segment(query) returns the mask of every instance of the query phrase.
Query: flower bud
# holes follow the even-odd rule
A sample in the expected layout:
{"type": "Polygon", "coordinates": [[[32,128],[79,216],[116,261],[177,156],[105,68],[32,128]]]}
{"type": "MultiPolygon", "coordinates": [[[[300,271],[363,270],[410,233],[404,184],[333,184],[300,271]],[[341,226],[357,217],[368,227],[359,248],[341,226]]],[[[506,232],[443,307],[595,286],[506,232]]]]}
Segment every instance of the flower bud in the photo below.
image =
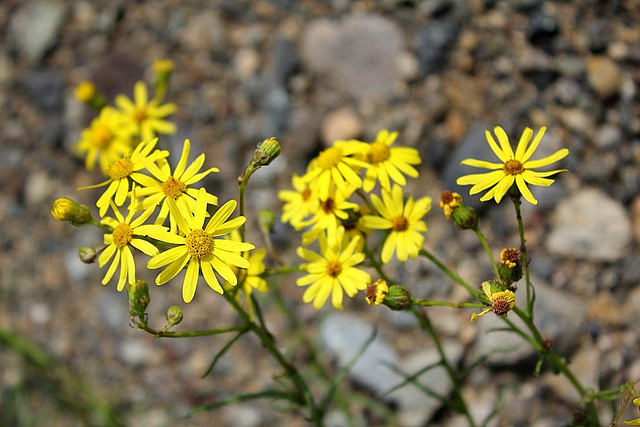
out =
{"type": "Polygon", "coordinates": [[[379,305],[383,303],[385,299],[389,292],[389,288],[386,281],[379,279],[373,283],[369,284],[366,289],[365,294],[366,300],[369,305],[379,305]]]}
{"type": "Polygon", "coordinates": [[[474,208],[465,205],[460,194],[449,191],[444,191],[441,196],[440,206],[443,210],[444,214],[447,219],[452,219],[455,224],[462,229],[472,229],[477,227],[478,221],[476,212],[474,208]]]}
{"type": "Polygon", "coordinates": [[[78,204],[72,200],[67,198],[60,198],[54,201],[51,213],[56,220],[63,221],[67,221],[76,226],[84,225],[90,222],[94,222],[88,207],[83,205],[78,204]]]}
{"type": "Polygon", "coordinates": [[[178,306],[172,306],[167,309],[166,316],[167,323],[163,329],[165,331],[178,324],[182,321],[183,317],[183,310],[178,306]]]}
{"type": "Polygon", "coordinates": [[[275,224],[276,217],[275,213],[270,210],[264,209],[260,211],[258,219],[259,226],[262,231],[268,234],[273,230],[274,222],[275,224]]]}
{"type": "Polygon", "coordinates": [[[88,81],[83,81],[75,87],[74,93],[77,99],[82,102],[88,105],[94,109],[100,111],[107,103],[105,97],[97,91],[96,87],[92,83],[88,81]]]}
{"type": "Polygon", "coordinates": [[[80,247],[78,250],[78,254],[81,261],[86,264],[90,264],[94,263],[99,253],[97,249],[93,247],[80,247]]]}
{"type": "Polygon", "coordinates": [[[521,279],[523,274],[522,267],[521,252],[516,248],[506,248],[501,251],[499,261],[499,266],[498,271],[500,276],[500,280],[507,286],[521,279]]]}
{"type": "Polygon", "coordinates": [[[137,280],[136,282],[127,284],[126,289],[129,301],[129,306],[130,314],[131,318],[138,317],[141,321],[145,321],[145,312],[150,302],[150,298],[148,284],[145,280],[137,280]]]}
{"type": "Polygon", "coordinates": [[[253,154],[253,158],[252,162],[254,162],[256,169],[260,167],[269,165],[274,159],[278,157],[281,152],[281,147],[279,143],[275,137],[271,137],[266,139],[259,143],[256,149],[253,154]]]}
{"type": "Polygon", "coordinates": [[[413,304],[411,295],[409,291],[402,285],[396,285],[398,284],[389,286],[389,291],[385,298],[383,303],[387,306],[392,310],[397,311],[401,311],[409,309],[413,304]]]}

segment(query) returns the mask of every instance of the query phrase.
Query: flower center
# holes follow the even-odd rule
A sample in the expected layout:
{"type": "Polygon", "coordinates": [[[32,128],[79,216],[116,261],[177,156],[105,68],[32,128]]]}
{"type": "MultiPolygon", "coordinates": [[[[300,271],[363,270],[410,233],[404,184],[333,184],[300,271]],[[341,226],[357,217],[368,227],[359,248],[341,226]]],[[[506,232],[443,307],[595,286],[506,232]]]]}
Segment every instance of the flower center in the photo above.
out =
{"type": "Polygon", "coordinates": [[[119,160],[115,161],[108,167],[107,174],[112,180],[118,180],[129,177],[133,171],[133,163],[129,157],[125,156],[119,160]]]}
{"type": "Polygon", "coordinates": [[[197,228],[187,235],[185,239],[185,244],[189,253],[191,257],[201,259],[212,252],[214,245],[214,239],[207,233],[203,230],[197,228]]]}
{"type": "Polygon", "coordinates": [[[339,261],[330,261],[327,266],[327,274],[332,277],[335,278],[341,273],[342,269],[341,265],[339,261]]]}
{"type": "Polygon", "coordinates": [[[517,264],[518,261],[520,261],[521,257],[520,251],[516,248],[506,248],[501,251],[499,262],[509,267],[510,268],[514,268],[517,264]]]}
{"type": "Polygon", "coordinates": [[[309,200],[309,199],[311,195],[311,191],[309,188],[305,188],[305,189],[301,194],[302,200],[305,201],[309,200]]]}
{"type": "Polygon", "coordinates": [[[120,223],[113,231],[112,235],[114,244],[119,248],[123,248],[129,244],[133,237],[133,230],[128,224],[124,223],[120,223]]]}
{"type": "Polygon", "coordinates": [[[375,142],[371,144],[370,150],[368,156],[371,163],[375,164],[380,163],[388,159],[390,154],[390,150],[388,146],[381,142],[375,142]]]}
{"type": "Polygon", "coordinates": [[[496,315],[501,316],[503,316],[507,314],[511,309],[511,305],[509,301],[504,297],[496,297],[492,302],[492,309],[496,315]]]}
{"type": "Polygon", "coordinates": [[[392,228],[394,231],[401,232],[407,230],[409,223],[407,219],[403,216],[399,216],[393,220],[392,228]]]}
{"type": "Polygon", "coordinates": [[[507,175],[516,175],[521,174],[524,170],[524,168],[521,162],[517,160],[513,159],[509,160],[508,160],[504,163],[503,170],[507,175]]]}
{"type": "Polygon", "coordinates": [[[324,170],[328,170],[333,168],[337,166],[341,162],[343,155],[341,150],[336,147],[332,147],[323,151],[318,157],[318,166],[324,170]]]}
{"type": "Polygon", "coordinates": [[[93,130],[93,141],[96,147],[104,149],[109,145],[113,138],[114,134],[110,129],[103,125],[96,125],[93,130]]]}
{"type": "Polygon", "coordinates": [[[325,213],[329,214],[333,212],[335,210],[336,206],[335,201],[331,198],[327,198],[327,200],[326,200],[321,203],[321,207],[325,213]]]}
{"type": "Polygon", "coordinates": [[[134,112],[133,116],[134,120],[138,123],[140,123],[143,121],[147,118],[147,114],[146,109],[142,108],[137,108],[134,112]]]}
{"type": "Polygon", "coordinates": [[[162,184],[162,190],[167,197],[171,197],[175,199],[179,197],[186,189],[186,185],[181,181],[171,176],[162,184]]]}

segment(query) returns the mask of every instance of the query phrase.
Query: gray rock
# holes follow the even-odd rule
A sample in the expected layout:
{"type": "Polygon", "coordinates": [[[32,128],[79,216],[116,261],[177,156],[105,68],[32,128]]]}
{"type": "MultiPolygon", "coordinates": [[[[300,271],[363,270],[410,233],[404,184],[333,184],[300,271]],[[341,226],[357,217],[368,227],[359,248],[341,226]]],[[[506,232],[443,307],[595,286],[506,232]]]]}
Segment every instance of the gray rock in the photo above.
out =
{"type": "Polygon", "coordinates": [[[37,1],[21,3],[25,6],[18,10],[11,21],[11,36],[19,51],[31,63],[37,63],[41,61],[47,50],[55,44],[62,25],[66,17],[67,7],[64,2],[56,0],[42,0],[37,1]]]}
{"type": "Polygon", "coordinates": [[[320,19],[310,23],[303,36],[301,54],[304,64],[313,71],[325,75],[344,91],[357,98],[388,97],[395,93],[398,84],[402,79],[396,62],[402,51],[402,40],[400,32],[392,22],[383,17],[371,15],[349,16],[338,24],[326,19],[320,19]]]}
{"type": "MultiPolygon", "coordinates": [[[[586,317],[584,303],[574,296],[556,289],[533,277],[532,281],[536,292],[536,299],[534,311],[534,322],[544,338],[552,340],[555,349],[561,354],[567,354],[572,350],[575,342],[582,334],[586,317]]],[[[478,328],[478,338],[474,350],[474,358],[488,355],[488,363],[498,366],[512,366],[531,361],[536,355],[535,350],[518,335],[509,331],[495,330],[506,327],[504,321],[490,312],[476,321],[478,328]]],[[[516,305],[521,308],[526,304],[526,291],[524,282],[521,282],[517,294],[516,305]]],[[[526,326],[515,314],[511,313],[507,318],[522,329],[528,332],[526,326]]]]}
{"type": "Polygon", "coordinates": [[[435,73],[444,69],[447,63],[447,55],[458,37],[459,29],[457,25],[448,21],[431,21],[416,35],[415,42],[415,48],[422,70],[426,74],[435,73]]]}
{"type": "MultiPolygon", "coordinates": [[[[397,400],[399,407],[398,417],[400,425],[409,427],[425,425],[442,405],[440,400],[427,394],[419,386],[408,384],[391,393],[391,397],[397,400]]],[[[444,367],[438,366],[431,369],[426,370],[416,378],[416,382],[426,389],[444,397],[448,396],[453,388],[453,384],[444,367]]],[[[399,369],[407,376],[414,375],[431,365],[437,364],[440,360],[438,352],[434,349],[420,351],[400,363],[399,369]]],[[[443,342],[444,351],[450,364],[456,366],[463,354],[463,346],[455,341],[443,342]]]]}
{"type": "Polygon", "coordinates": [[[588,59],[586,64],[587,76],[587,80],[589,84],[601,98],[608,98],[618,94],[622,86],[623,80],[623,74],[619,67],[611,58],[604,56],[593,56],[588,59]]]}
{"type": "Polygon", "coordinates": [[[553,227],[546,241],[546,247],[552,253],[557,255],[580,259],[586,259],[596,261],[615,261],[623,258],[626,254],[626,250],[632,239],[632,228],[630,220],[623,206],[617,201],[612,199],[600,189],[588,188],[579,190],[573,195],[562,201],[555,210],[552,217],[553,227]]]}
{"type": "Polygon", "coordinates": [[[60,70],[52,69],[45,69],[41,70],[33,70],[27,73],[23,82],[25,92],[33,104],[39,109],[43,111],[54,112],[59,112],[63,111],[64,101],[65,79],[63,74],[60,70]]]}
{"type": "Polygon", "coordinates": [[[604,125],[598,129],[593,140],[593,144],[600,149],[608,149],[616,146],[622,143],[623,139],[622,131],[618,126],[610,125],[604,125]]]}
{"type": "Polygon", "coordinates": [[[271,55],[272,71],[274,80],[280,85],[285,86],[292,75],[296,72],[300,65],[300,60],[298,56],[295,43],[289,38],[280,36],[275,39],[271,55]]]}
{"type": "MultiPolygon", "coordinates": [[[[322,345],[328,353],[336,358],[339,367],[343,367],[351,362],[374,332],[374,327],[355,316],[344,313],[331,313],[323,322],[321,326],[321,337],[322,345]]],[[[398,366],[399,360],[397,352],[385,341],[378,335],[370,344],[364,353],[353,366],[349,373],[351,379],[376,393],[382,393],[388,390],[391,384],[399,383],[400,377],[389,366],[398,366]]]]}
{"type": "Polygon", "coordinates": [[[552,15],[547,13],[542,9],[538,9],[531,17],[526,27],[526,35],[528,40],[534,45],[549,49],[554,37],[559,33],[559,25],[557,19],[552,15]]]}

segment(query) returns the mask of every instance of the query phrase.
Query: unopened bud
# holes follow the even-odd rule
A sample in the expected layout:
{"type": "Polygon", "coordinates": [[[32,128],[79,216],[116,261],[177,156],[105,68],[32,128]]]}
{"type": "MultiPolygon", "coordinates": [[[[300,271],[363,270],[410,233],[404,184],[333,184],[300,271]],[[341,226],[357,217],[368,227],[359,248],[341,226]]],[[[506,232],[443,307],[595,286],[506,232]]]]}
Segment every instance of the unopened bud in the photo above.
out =
{"type": "Polygon", "coordinates": [[[130,314],[131,318],[138,317],[141,321],[145,321],[145,312],[150,302],[150,298],[148,284],[145,280],[137,280],[136,282],[127,284],[126,289],[129,301],[129,306],[130,314]]]}
{"type": "Polygon", "coordinates": [[[383,303],[387,306],[392,310],[397,311],[403,311],[408,309],[413,305],[411,294],[403,285],[398,285],[396,284],[389,287],[389,291],[385,298],[383,303]]]}
{"type": "Polygon", "coordinates": [[[94,263],[99,253],[99,252],[96,248],[92,247],[80,247],[78,250],[78,254],[81,261],[86,264],[90,264],[94,263]]]}
{"type": "Polygon", "coordinates": [[[178,324],[182,321],[183,317],[183,310],[178,306],[172,306],[167,309],[166,316],[167,323],[163,330],[168,330],[172,327],[178,324]]]}
{"type": "Polygon", "coordinates": [[[278,157],[281,152],[281,147],[279,143],[275,137],[271,137],[266,139],[259,143],[256,149],[253,154],[253,160],[252,160],[255,164],[256,168],[269,165],[274,159],[278,157]]]}
{"type": "Polygon", "coordinates": [[[258,220],[260,229],[266,233],[270,233],[273,229],[276,218],[276,214],[270,210],[265,209],[260,211],[258,220]]]}
{"type": "Polygon", "coordinates": [[[103,95],[98,92],[96,88],[91,82],[87,81],[83,81],[75,87],[75,91],[74,92],[77,99],[82,102],[87,104],[96,110],[100,110],[107,105],[106,99],[103,95]]]}
{"type": "Polygon", "coordinates": [[[521,253],[517,248],[504,248],[500,254],[498,272],[503,283],[507,286],[521,279],[523,275],[521,253]]]}
{"type": "Polygon", "coordinates": [[[67,221],[76,226],[84,225],[90,222],[94,222],[88,207],[87,206],[78,204],[72,200],[67,198],[60,198],[54,201],[51,213],[56,220],[63,221],[67,221]]]}

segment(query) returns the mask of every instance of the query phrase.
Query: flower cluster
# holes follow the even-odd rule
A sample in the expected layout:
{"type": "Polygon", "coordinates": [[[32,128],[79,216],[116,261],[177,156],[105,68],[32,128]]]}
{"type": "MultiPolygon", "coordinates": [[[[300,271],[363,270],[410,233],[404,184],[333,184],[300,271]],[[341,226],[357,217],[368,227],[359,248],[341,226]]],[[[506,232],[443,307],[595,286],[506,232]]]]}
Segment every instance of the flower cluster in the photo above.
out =
{"type": "MultiPolygon", "coordinates": [[[[150,100],[146,84],[142,82],[135,83],[133,101],[122,94],[115,97],[115,107],[109,106],[91,83],[83,82],[76,89],[77,98],[100,111],[83,133],[77,146],[79,152],[84,154],[86,167],[91,170],[98,162],[107,179],[100,183],[82,188],[104,188],[96,203],[100,217],[99,225],[104,231],[104,247],[96,251],[99,267],[110,264],[101,283],[107,284],[119,270],[117,288],[120,292],[128,285],[136,284],[136,264],[134,252],[140,251],[150,257],[146,265],[150,269],[165,268],[156,277],[156,284],[161,285],[171,280],[186,268],[182,290],[183,300],[187,303],[193,300],[200,274],[213,290],[223,294],[225,286],[232,287],[238,285],[240,276],[247,292],[253,287],[264,291],[267,284],[251,278],[252,271],[262,272],[264,254],[253,256],[248,254],[255,246],[240,239],[237,231],[245,222],[245,216],[231,217],[237,205],[235,200],[227,201],[212,214],[211,207],[218,205],[218,198],[202,187],[202,180],[219,169],[213,167],[205,168],[205,155],[201,154],[190,163],[191,143],[185,139],[178,162],[173,167],[169,162],[169,151],[157,148],[159,135],[175,133],[176,125],[166,118],[176,110],[175,104],[163,104],[162,99],[166,92],[172,65],[170,61],[158,61],[156,68],[155,95],[150,100]],[[128,201],[125,214],[120,212],[128,201]],[[249,276],[242,272],[248,269],[249,276]]],[[[61,199],[54,204],[52,213],[56,219],[69,221],[76,225],[91,223],[98,224],[86,210],[66,199],[61,199]]]]}
{"type": "Polygon", "coordinates": [[[415,166],[422,162],[416,148],[394,146],[398,133],[381,130],[373,143],[356,140],[338,141],[311,160],[304,176],[292,175],[292,189],[280,191],[279,198],[284,202],[282,220],[298,230],[304,230],[302,241],[304,247],[318,241],[319,253],[303,247],[298,248],[298,255],[309,263],[302,264],[301,269],[308,274],[297,280],[298,286],[309,286],[302,297],[305,302],[313,302],[314,308],[321,308],[330,295],[335,308],[342,309],[343,292],[351,297],[368,286],[371,280],[370,274],[361,269],[369,236],[374,229],[384,230],[384,242],[380,254],[380,263],[388,263],[394,255],[403,262],[416,257],[423,244],[427,228],[422,219],[430,209],[431,198],[425,197],[415,200],[411,194],[405,196],[403,189],[407,182],[406,177],[419,177],[415,166]],[[379,195],[372,193],[378,187],[379,195]]]}

